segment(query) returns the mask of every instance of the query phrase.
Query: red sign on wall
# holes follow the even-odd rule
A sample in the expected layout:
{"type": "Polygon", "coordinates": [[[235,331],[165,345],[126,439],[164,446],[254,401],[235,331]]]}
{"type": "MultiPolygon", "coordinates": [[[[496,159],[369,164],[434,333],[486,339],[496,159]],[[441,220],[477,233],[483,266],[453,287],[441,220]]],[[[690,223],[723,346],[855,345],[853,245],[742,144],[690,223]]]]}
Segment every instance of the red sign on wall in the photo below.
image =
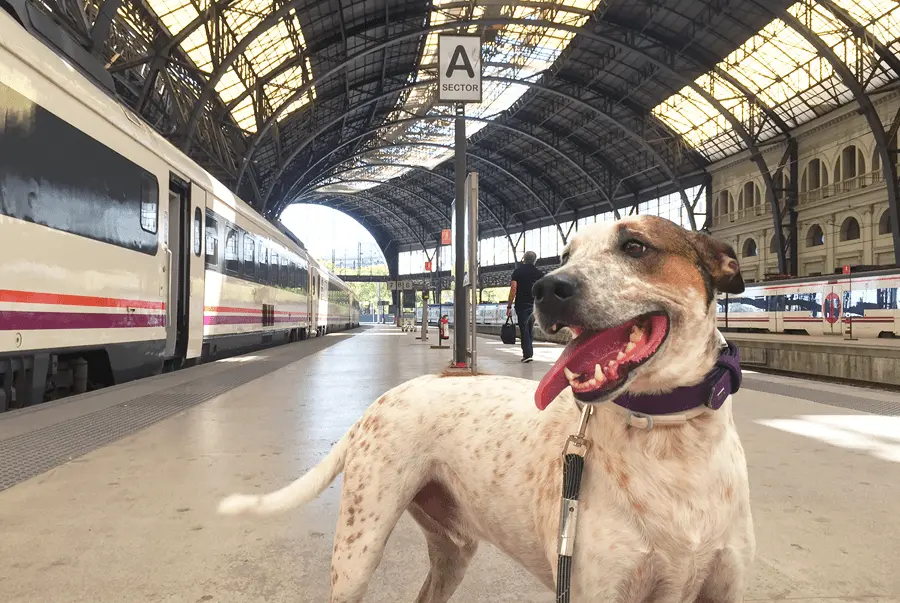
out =
{"type": "Polygon", "coordinates": [[[850,274],[851,272],[851,266],[849,265],[844,265],[842,268],[843,275],[844,274],[850,274]]]}
{"type": "Polygon", "coordinates": [[[425,271],[427,272],[431,272],[432,270],[432,262],[430,261],[426,261],[425,264],[425,271]]]}
{"type": "Polygon", "coordinates": [[[450,245],[452,241],[452,234],[450,229],[443,229],[441,235],[441,245],[450,245]]]}

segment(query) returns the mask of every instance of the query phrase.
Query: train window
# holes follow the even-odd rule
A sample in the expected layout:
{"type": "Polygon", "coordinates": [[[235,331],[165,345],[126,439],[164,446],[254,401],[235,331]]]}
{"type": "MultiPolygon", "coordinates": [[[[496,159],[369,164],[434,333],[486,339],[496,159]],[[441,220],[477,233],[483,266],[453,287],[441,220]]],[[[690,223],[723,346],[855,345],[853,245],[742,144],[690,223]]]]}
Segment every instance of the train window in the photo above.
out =
{"type": "Polygon", "coordinates": [[[781,312],[785,311],[786,295],[772,295],[766,297],[767,303],[767,307],[766,311],[771,312],[781,312]]]}
{"type": "Polygon", "coordinates": [[[259,248],[258,258],[259,258],[258,276],[261,283],[266,284],[268,283],[269,275],[269,256],[268,249],[261,244],[259,248]]]}
{"type": "Polygon", "coordinates": [[[252,278],[255,274],[255,247],[256,243],[251,233],[244,232],[243,239],[243,262],[244,274],[252,278]]]}
{"type": "Polygon", "coordinates": [[[271,284],[278,287],[283,285],[282,281],[283,277],[279,270],[280,265],[279,262],[279,255],[273,249],[270,259],[270,276],[271,284]]]}
{"type": "Polygon", "coordinates": [[[762,295],[751,297],[729,297],[729,313],[750,312],[766,312],[768,305],[767,297],[762,295]]]}
{"type": "Polygon", "coordinates": [[[218,265],[218,225],[216,219],[207,214],[205,233],[206,253],[206,263],[209,268],[216,268],[218,265]]]}
{"type": "Polygon", "coordinates": [[[226,271],[237,273],[240,267],[240,261],[238,255],[238,245],[237,241],[238,237],[236,231],[230,228],[226,228],[225,266],[226,271]]]}
{"type": "Polygon", "coordinates": [[[140,214],[141,228],[149,233],[156,234],[157,230],[158,215],[159,195],[158,183],[156,177],[144,171],[141,178],[141,201],[140,214]]]}
{"type": "Polygon", "coordinates": [[[865,315],[865,311],[879,309],[877,290],[854,290],[843,293],[843,315],[850,316],[861,317],[865,315]]]}
{"type": "Polygon", "coordinates": [[[194,224],[194,253],[198,258],[201,254],[202,248],[202,224],[203,218],[201,209],[199,207],[195,209],[194,224]]]}
{"type": "Polygon", "coordinates": [[[898,305],[898,293],[900,293],[900,289],[896,288],[881,288],[877,290],[877,302],[879,309],[895,310],[900,309],[898,305]]]}

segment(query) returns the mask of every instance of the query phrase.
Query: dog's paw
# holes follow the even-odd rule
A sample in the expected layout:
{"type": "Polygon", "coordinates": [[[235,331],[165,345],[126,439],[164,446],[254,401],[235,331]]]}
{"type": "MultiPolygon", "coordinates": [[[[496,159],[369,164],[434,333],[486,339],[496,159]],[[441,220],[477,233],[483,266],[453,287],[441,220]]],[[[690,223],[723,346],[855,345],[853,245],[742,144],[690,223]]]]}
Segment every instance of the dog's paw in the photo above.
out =
{"type": "Polygon", "coordinates": [[[256,509],[259,505],[261,500],[261,496],[253,495],[233,494],[220,501],[217,510],[219,514],[226,515],[235,515],[245,513],[256,509]]]}

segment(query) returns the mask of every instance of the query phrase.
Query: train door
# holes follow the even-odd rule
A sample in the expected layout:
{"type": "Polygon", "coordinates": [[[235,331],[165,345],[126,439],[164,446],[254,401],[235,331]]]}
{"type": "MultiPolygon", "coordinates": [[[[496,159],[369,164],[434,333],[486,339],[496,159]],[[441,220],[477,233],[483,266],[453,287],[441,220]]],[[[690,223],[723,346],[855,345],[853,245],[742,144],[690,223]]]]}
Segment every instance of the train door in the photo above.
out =
{"type": "Polygon", "coordinates": [[[823,302],[822,311],[823,319],[822,323],[823,327],[823,333],[826,335],[842,335],[842,292],[839,284],[830,284],[826,283],[823,287],[823,302]]]}
{"type": "Polygon", "coordinates": [[[171,174],[169,188],[169,203],[164,215],[165,223],[167,262],[169,289],[166,326],[167,332],[165,359],[170,368],[178,368],[186,356],[189,333],[189,289],[190,267],[190,187],[176,176],[171,174]]]}
{"type": "Polygon", "coordinates": [[[190,199],[191,223],[191,251],[189,261],[189,279],[187,317],[188,329],[188,338],[186,352],[186,359],[200,358],[202,352],[203,336],[205,277],[205,241],[206,191],[192,182],[190,199]]]}

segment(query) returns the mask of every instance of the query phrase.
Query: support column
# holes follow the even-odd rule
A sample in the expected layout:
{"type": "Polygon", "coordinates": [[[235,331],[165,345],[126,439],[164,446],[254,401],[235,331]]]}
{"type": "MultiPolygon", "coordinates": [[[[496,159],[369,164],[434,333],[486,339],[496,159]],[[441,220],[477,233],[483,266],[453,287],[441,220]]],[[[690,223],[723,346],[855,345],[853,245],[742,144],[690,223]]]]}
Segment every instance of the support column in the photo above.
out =
{"type": "Polygon", "coordinates": [[[455,106],[455,239],[454,328],[454,361],[457,366],[465,366],[467,362],[467,353],[466,336],[467,328],[466,294],[463,284],[463,278],[466,267],[465,254],[467,246],[465,235],[466,230],[465,205],[466,153],[467,143],[465,127],[465,105],[458,102],[455,106]]]}

